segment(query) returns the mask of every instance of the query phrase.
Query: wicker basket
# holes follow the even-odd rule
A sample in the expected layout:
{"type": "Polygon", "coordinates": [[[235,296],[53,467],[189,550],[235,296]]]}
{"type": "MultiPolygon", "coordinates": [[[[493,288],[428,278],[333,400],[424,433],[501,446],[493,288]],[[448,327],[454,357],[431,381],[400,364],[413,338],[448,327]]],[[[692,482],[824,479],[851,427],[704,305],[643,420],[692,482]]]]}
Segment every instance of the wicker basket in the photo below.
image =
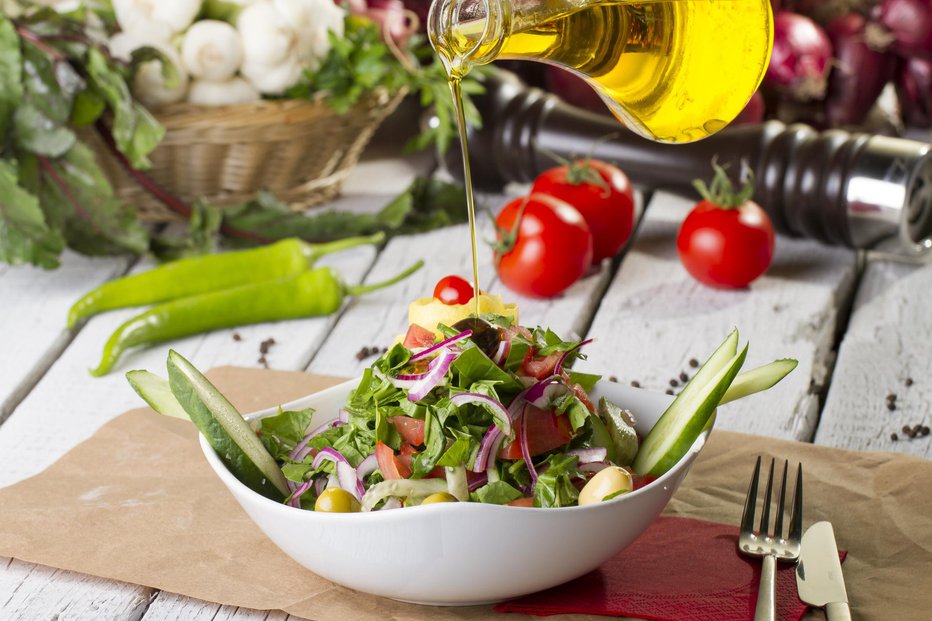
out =
{"type": "MultiPolygon", "coordinates": [[[[167,130],[161,145],[149,156],[153,166],[145,172],[164,190],[187,203],[201,197],[216,205],[234,204],[253,198],[258,190],[269,190],[296,211],[333,199],[339,194],[341,185],[379,124],[395,109],[404,96],[403,92],[392,95],[383,89],[376,89],[363,98],[347,114],[338,114],[323,101],[289,100],[269,101],[209,108],[187,104],[177,104],[158,111],[157,118],[167,130]]],[[[143,221],[166,222],[181,219],[131,177],[96,134],[91,140],[99,163],[124,204],[133,205],[143,221]]]]}

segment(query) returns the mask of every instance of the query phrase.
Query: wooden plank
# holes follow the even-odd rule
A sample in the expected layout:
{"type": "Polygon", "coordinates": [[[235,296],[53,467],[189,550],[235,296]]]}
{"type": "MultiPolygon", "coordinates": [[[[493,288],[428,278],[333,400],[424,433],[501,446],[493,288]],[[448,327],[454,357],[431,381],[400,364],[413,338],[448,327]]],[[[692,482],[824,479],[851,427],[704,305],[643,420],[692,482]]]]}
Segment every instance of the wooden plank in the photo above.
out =
{"type": "Polygon", "coordinates": [[[742,339],[751,341],[746,370],[781,357],[797,357],[800,366],[776,389],[721,408],[717,424],[726,429],[805,441],[812,437],[818,417],[818,394],[831,369],[838,311],[847,307],[857,273],[855,253],[847,249],[823,246],[812,241],[778,238],[775,260],[768,273],[745,290],[727,291],[708,288],[694,281],[680,264],[674,244],[679,224],[691,205],[687,200],[659,193],[652,200],[634,244],[623,261],[600,306],[587,336],[597,339],[587,350],[589,360],[579,363],[578,368],[615,376],[625,382],[637,381],[645,388],[663,391],[671,388],[668,380],[693,371],[687,361],[708,356],[732,328],[738,326],[742,339]]]}
{"type": "Polygon", "coordinates": [[[170,620],[183,619],[187,621],[264,621],[284,621],[288,619],[296,619],[281,611],[262,611],[240,608],[233,606],[223,606],[167,592],[160,592],[152,601],[144,616],[142,621],[170,620]]]}
{"type": "Polygon", "coordinates": [[[66,317],[71,304],[88,289],[124,272],[129,264],[128,258],[90,258],[68,251],[63,254],[61,267],[51,272],[28,266],[14,268],[7,266],[0,267],[0,342],[7,354],[0,357],[0,422],[1,424],[70,342],[75,333],[66,329],[66,317]]]}
{"type": "Polygon", "coordinates": [[[932,288],[932,264],[919,265],[884,261],[868,263],[860,285],[848,327],[840,346],[836,365],[815,439],[820,444],[863,450],[897,451],[932,459],[932,435],[911,439],[901,430],[904,425],[932,425],[932,316],[929,292],[932,288]],[[887,397],[896,394],[895,411],[887,409],[887,397]],[[894,432],[899,438],[896,442],[890,437],[894,432]],[[913,379],[907,387],[907,378],[913,379]]]}

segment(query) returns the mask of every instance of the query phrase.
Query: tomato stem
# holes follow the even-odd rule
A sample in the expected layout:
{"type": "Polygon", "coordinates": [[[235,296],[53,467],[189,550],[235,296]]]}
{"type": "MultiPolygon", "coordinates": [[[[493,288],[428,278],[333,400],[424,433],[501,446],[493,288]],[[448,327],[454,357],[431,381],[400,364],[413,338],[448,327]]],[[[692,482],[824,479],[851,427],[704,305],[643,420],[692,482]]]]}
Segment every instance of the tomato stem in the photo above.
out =
{"type": "Polygon", "coordinates": [[[742,188],[737,193],[727,173],[727,165],[718,165],[717,158],[713,158],[712,164],[715,174],[710,184],[706,184],[702,179],[693,180],[693,184],[698,193],[706,200],[723,209],[733,209],[738,207],[750,200],[754,193],[755,187],[755,180],[753,171],[745,160],[741,160],[741,174],[742,188]]]}
{"type": "Polygon", "coordinates": [[[500,239],[492,244],[494,252],[499,257],[511,251],[514,247],[516,243],[520,225],[526,207],[531,196],[525,196],[519,208],[512,226],[509,231],[499,226],[490,212],[488,212],[500,239]]]}

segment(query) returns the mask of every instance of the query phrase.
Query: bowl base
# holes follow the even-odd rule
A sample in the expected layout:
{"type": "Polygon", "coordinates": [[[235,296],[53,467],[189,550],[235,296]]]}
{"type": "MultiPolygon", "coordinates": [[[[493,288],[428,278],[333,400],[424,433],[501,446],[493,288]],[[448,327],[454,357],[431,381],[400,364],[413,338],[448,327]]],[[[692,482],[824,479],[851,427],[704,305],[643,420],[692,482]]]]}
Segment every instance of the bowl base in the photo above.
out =
{"type": "Polygon", "coordinates": [[[401,602],[426,606],[447,607],[483,606],[494,604],[504,601],[509,598],[500,598],[481,601],[455,602],[447,602],[425,601],[397,598],[389,598],[401,602]]]}

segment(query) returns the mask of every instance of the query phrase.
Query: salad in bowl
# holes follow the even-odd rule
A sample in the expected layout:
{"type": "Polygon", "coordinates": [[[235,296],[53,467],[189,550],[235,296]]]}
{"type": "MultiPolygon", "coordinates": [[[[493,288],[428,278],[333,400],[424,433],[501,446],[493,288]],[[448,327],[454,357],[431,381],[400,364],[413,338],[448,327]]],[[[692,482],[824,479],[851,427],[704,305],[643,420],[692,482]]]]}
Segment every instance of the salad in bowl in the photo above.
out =
{"type": "Polygon", "coordinates": [[[739,374],[748,347],[739,350],[737,331],[731,333],[676,397],[619,385],[571,369],[589,341],[565,341],[549,329],[520,327],[516,309],[489,302],[503,314],[469,315],[468,307],[429,328],[413,322],[403,340],[390,347],[356,379],[288,404],[243,417],[196,368],[175,351],[168,356],[168,381],[142,370],[128,373],[131,384],[157,411],[191,419],[201,432],[201,444],[209,464],[255,522],[282,550],[316,573],[351,588],[408,601],[460,604],[494,601],[553,586],[590,571],[633,541],[662,511],[705,441],[718,404],[772,386],[795,366],[795,361],[781,361],[739,374]]]}

